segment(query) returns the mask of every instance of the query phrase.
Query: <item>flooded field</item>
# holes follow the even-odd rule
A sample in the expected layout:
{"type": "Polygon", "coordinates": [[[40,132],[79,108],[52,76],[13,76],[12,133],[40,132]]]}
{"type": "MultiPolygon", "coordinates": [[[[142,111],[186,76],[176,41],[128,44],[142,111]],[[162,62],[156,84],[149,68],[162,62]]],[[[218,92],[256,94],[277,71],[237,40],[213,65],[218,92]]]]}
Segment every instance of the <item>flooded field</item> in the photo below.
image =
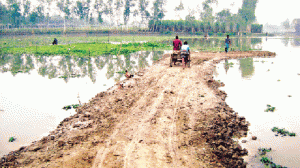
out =
{"type": "MultiPolygon", "coordinates": [[[[133,73],[148,66],[152,65],[153,61],[157,60],[166,53],[171,51],[145,51],[120,56],[106,55],[90,58],[81,58],[69,56],[53,56],[15,55],[2,55],[0,61],[0,127],[1,131],[0,140],[0,156],[39,139],[55,128],[65,118],[75,113],[74,109],[66,111],[62,109],[66,105],[86,103],[98,93],[106,90],[119,81],[124,79],[124,75],[120,73],[126,69],[133,73]],[[16,137],[16,141],[12,143],[7,142],[10,137],[16,137]]],[[[270,129],[274,126],[283,127],[298,134],[296,127],[297,122],[295,111],[298,99],[295,90],[300,78],[295,70],[297,62],[296,53],[300,51],[296,46],[297,42],[278,38],[265,40],[264,38],[233,38],[232,50],[250,50],[261,49],[276,52],[278,57],[268,59],[258,59],[228,60],[225,69],[222,63],[218,65],[216,77],[227,85],[223,88],[228,94],[227,103],[247,119],[251,124],[251,133],[259,138],[252,142],[261,144],[267,134],[274,139],[274,134],[270,129]],[[289,111],[294,122],[287,119],[284,123],[280,117],[271,118],[282,113],[286,116],[289,111]],[[272,113],[264,113],[267,103],[276,107],[276,111],[272,113]],[[286,106],[284,101],[288,102],[291,106],[286,106]],[[257,81],[251,84],[247,82],[257,81]],[[261,124],[255,127],[255,123],[261,124]],[[245,101],[240,102],[241,98],[245,101]],[[265,132],[261,131],[264,127],[265,132]],[[269,62],[260,62],[264,60],[269,62]]],[[[200,39],[191,38],[182,40],[187,40],[193,51],[204,51],[208,50],[223,51],[223,39],[219,38],[200,39]]],[[[298,136],[281,138],[285,141],[290,138],[296,146],[298,136]]],[[[276,150],[281,151],[274,147],[273,160],[283,165],[280,161],[281,157],[276,157],[280,160],[275,160],[276,150]]],[[[242,145],[250,149],[252,141],[242,145]]],[[[256,153],[257,148],[253,146],[253,154],[256,153]]],[[[163,42],[172,45],[171,41],[167,40],[163,42]]],[[[296,152],[294,156],[298,157],[296,152]]]]}
{"type": "Polygon", "coordinates": [[[139,52],[131,54],[127,56],[105,56],[93,58],[86,58],[64,57],[58,56],[48,57],[27,55],[1,56],[0,63],[0,77],[1,81],[0,94],[0,127],[1,131],[0,140],[0,156],[6,154],[10,151],[31,143],[31,142],[39,139],[55,128],[63,119],[75,113],[74,109],[66,111],[62,109],[64,106],[73,104],[86,103],[98,93],[106,90],[112,86],[118,81],[124,79],[124,75],[118,72],[125,69],[133,73],[141,69],[152,65],[153,61],[159,59],[165,52],[139,52]],[[14,137],[17,139],[12,143],[8,142],[10,137],[14,137]]]}
{"type": "Polygon", "coordinates": [[[228,94],[226,101],[240,116],[245,116],[246,120],[250,122],[251,126],[249,128],[248,137],[239,140],[243,148],[247,148],[249,152],[249,156],[245,157],[246,161],[249,163],[248,167],[265,167],[260,162],[261,157],[258,154],[258,148],[272,148],[271,152],[268,152],[266,156],[278,165],[289,167],[300,167],[300,127],[299,123],[300,119],[298,104],[300,100],[300,92],[299,88],[300,80],[299,55],[300,51],[299,42],[293,39],[268,38],[270,39],[264,39],[261,45],[262,49],[267,51],[276,52],[276,58],[248,58],[236,60],[227,60],[222,62],[217,65],[215,73],[215,79],[225,83],[225,87],[219,88],[228,94]],[[281,136],[272,131],[272,127],[285,128],[287,131],[296,133],[296,137],[290,136],[281,136]],[[268,104],[275,107],[275,112],[265,112],[268,104]],[[256,136],[258,140],[252,140],[252,136],[256,136]],[[247,140],[247,143],[242,143],[241,140],[247,140]]]}

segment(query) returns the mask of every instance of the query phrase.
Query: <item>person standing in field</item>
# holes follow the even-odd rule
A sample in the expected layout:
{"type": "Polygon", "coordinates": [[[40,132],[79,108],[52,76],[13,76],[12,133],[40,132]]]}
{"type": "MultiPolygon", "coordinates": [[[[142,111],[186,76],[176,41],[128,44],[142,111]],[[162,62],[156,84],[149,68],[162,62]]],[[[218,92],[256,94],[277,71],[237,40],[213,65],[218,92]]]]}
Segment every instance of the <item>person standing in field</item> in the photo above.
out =
{"type": "Polygon", "coordinates": [[[183,46],[181,48],[181,56],[182,60],[183,70],[185,68],[188,60],[188,58],[190,54],[190,49],[188,44],[187,41],[185,41],[183,46]]]}
{"type": "Polygon", "coordinates": [[[225,40],[225,52],[227,53],[229,49],[229,48],[231,45],[231,41],[229,37],[229,35],[227,35],[227,38],[225,40]]]}
{"type": "Polygon", "coordinates": [[[54,45],[58,45],[58,41],[55,37],[54,40],[52,43],[54,45]]]}
{"type": "MultiPolygon", "coordinates": [[[[178,39],[178,37],[177,35],[175,40],[173,40],[173,54],[180,54],[180,51],[182,44],[181,40],[178,39]]],[[[175,66],[176,61],[175,59],[174,64],[175,66]]]]}

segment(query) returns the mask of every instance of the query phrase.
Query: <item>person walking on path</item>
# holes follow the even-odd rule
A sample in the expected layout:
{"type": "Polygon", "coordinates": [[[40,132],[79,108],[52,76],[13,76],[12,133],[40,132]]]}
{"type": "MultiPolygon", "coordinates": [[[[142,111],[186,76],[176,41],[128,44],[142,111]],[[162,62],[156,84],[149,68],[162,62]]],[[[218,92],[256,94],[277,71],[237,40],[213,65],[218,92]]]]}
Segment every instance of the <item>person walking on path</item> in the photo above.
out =
{"type": "Polygon", "coordinates": [[[231,41],[229,37],[229,35],[227,35],[227,38],[225,40],[225,52],[227,53],[229,49],[229,48],[231,45],[231,41]]]}
{"type": "Polygon", "coordinates": [[[182,61],[183,69],[185,69],[188,59],[190,53],[190,49],[188,44],[187,41],[185,41],[183,46],[181,48],[181,55],[182,61]]]}
{"type": "MultiPolygon", "coordinates": [[[[173,40],[173,54],[180,54],[180,51],[182,44],[181,40],[178,39],[178,37],[177,35],[175,40],[173,40]]],[[[175,59],[174,64],[175,66],[176,61],[175,59]]]]}

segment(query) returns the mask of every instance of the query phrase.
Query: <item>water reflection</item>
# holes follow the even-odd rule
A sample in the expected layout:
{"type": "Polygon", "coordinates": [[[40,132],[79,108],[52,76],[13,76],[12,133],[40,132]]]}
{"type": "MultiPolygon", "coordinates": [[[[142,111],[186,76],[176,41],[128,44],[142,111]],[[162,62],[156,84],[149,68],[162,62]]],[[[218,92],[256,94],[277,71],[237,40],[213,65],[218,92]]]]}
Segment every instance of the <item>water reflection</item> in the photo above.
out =
{"type": "Polygon", "coordinates": [[[283,38],[282,37],[281,42],[285,47],[287,47],[289,43],[289,39],[287,38],[283,38]]]}
{"type": "Polygon", "coordinates": [[[65,118],[75,113],[74,109],[67,111],[61,109],[66,105],[79,103],[79,101],[83,103],[87,102],[98,93],[106,90],[111,87],[117,82],[125,78],[124,75],[116,72],[127,69],[131,72],[135,72],[142,68],[152,65],[153,61],[159,59],[165,52],[140,51],[126,56],[122,55],[117,56],[111,55],[105,55],[100,57],[86,58],[80,58],[68,56],[56,56],[48,57],[44,56],[22,55],[4,55],[0,56],[0,75],[1,82],[0,93],[0,110],[0,157],[5,154],[17,149],[21,146],[27,145],[34,141],[39,139],[48,132],[52,130],[65,118]],[[8,140],[12,136],[18,139],[13,143],[9,143],[8,140]]]}
{"type": "Polygon", "coordinates": [[[241,75],[243,78],[247,78],[247,79],[252,77],[254,73],[254,71],[253,58],[245,58],[243,59],[239,59],[240,65],[241,75]]]}
{"type": "Polygon", "coordinates": [[[297,46],[295,47],[300,46],[300,40],[298,39],[294,39],[292,43],[292,46],[297,46]]]}
{"type": "Polygon", "coordinates": [[[225,68],[226,75],[229,69],[229,66],[228,59],[225,59],[224,70],[225,68]]]}
{"type": "Polygon", "coordinates": [[[48,56],[20,55],[0,55],[0,71],[3,73],[10,71],[13,76],[19,73],[26,73],[30,74],[32,70],[36,69],[39,75],[43,77],[48,77],[48,79],[61,78],[67,83],[69,82],[70,78],[75,77],[80,77],[82,78],[88,76],[90,80],[94,83],[96,82],[97,70],[102,70],[107,64],[107,69],[106,78],[108,79],[112,78],[116,81],[119,81],[123,74],[117,73],[126,69],[130,72],[134,72],[144,68],[150,65],[149,61],[157,60],[163,55],[164,51],[141,51],[127,55],[121,55],[117,56],[113,55],[106,55],[98,57],[88,58],[80,58],[69,56],[54,56],[50,57],[48,56]]]}
{"type": "Polygon", "coordinates": [[[249,165],[246,167],[265,167],[260,162],[260,157],[257,157],[258,148],[273,148],[267,155],[274,163],[289,167],[299,167],[300,155],[299,144],[300,140],[300,136],[292,137],[286,137],[276,136],[271,130],[274,126],[287,129],[289,131],[299,134],[300,130],[299,122],[300,120],[298,106],[300,99],[300,92],[299,87],[300,79],[297,74],[299,73],[298,63],[300,59],[298,55],[300,47],[293,47],[293,40],[291,40],[291,45],[286,44],[287,40],[270,38],[263,45],[263,49],[269,51],[276,52],[276,57],[272,58],[257,58],[234,60],[230,60],[230,62],[239,63],[241,67],[234,67],[226,74],[223,66],[224,61],[217,65],[218,75],[216,79],[225,83],[225,87],[219,88],[223,90],[229,95],[226,99],[227,104],[232,107],[234,111],[238,112],[240,116],[244,116],[251,124],[249,127],[248,137],[242,138],[248,141],[242,144],[240,138],[239,142],[242,147],[248,149],[249,154],[245,158],[249,165]],[[264,112],[268,103],[277,108],[275,112],[264,112]],[[252,136],[256,136],[257,140],[252,140],[252,136]],[[246,77],[252,80],[242,80],[246,77]],[[292,97],[287,96],[292,94],[292,97]]]}

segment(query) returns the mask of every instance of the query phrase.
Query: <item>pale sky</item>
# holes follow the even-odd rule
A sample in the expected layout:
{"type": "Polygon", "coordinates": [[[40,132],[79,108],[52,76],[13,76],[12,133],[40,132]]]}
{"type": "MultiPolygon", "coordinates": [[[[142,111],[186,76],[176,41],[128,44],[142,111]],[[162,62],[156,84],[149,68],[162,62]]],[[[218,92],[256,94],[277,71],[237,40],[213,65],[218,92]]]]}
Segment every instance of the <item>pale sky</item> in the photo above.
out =
{"type": "MultiPolygon", "coordinates": [[[[274,25],[281,25],[279,24],[287,19],[287,18],[291,21],[296,18],[300,18],[300,0],[258,0],[256,11],[256,16],[258,23],[263,24],[268,23],[274,25]]],[[[213,7],[216,13],[226,8],[230,9],[232,13],[237,13],[239,7],[241,8],[243,0],[219,0],[217,7],[215,4],[213,7]]],[[[165,7],[167,11],[166,15],[164,19],[178,19],[173,9],[180,4],[180,0],[167,0],[167,3],[165,7]]],[[[196,10],[198,5],[202,10],[202,5],[201,5],[204,0],[183,0],[185,10],[181,15],[183,19],[188,13],[188,8],[196,10]]],[[[56,8],[56,9],[51,8],[51,12],[58,14],[61,14],[57,11],[56,13],[55,10],[57,9],[55,5],[56,4],[56,0],[54,5],[54,3],[51,5],[56,8]]],[[[39,1],[37,0],[30,0],[34,6],[37,6],[39,1]]],[[[148,10],[151,8],[154,0],[148,0],[150,1],[148,10]]],[[[195,13],[196,18],[199,18],[199,13],[195,13]]],[[[7,0],[0,0],[3,4],[7,0]]],[[[75,2],[76,0],[70,0],[75,2]]]]}
{"type": "MultiPolygon", "coordinates": [[[[298,0],[258,0],[257,6],[256,8],[256,12],[255,12],[258,23],[263,24],[267,23],[271,24],[278,25],[282,22],[288,18],[291,21],[296,18],[300,18],[300,1],[298,0]]],[[[240,9],[242,5],[242,0],[218,0],[218,6],[214,8],[214,12],[218,12],[225,8],[226,8],[230,9],[232,13],[237,13],[239,7],[240,9]],[[232,3],[234,3],[234,6],[231,6],[232,3]]],[[[167,11],[168,11],[166,15],[165,19],[170,19],[174,18],[175,15],[174,8],[180,4],[180,0],[168,0],[166,7],[167,11]]],[[[202,7],[201,2],[202,4],[203,0],[183,0],[184,5],[185,9],[192,8],[196,8],[198,4],[202,7]]],[[[186,13],[182,15],[186,16],[189,13],[186,11],[186,13]]]]}

